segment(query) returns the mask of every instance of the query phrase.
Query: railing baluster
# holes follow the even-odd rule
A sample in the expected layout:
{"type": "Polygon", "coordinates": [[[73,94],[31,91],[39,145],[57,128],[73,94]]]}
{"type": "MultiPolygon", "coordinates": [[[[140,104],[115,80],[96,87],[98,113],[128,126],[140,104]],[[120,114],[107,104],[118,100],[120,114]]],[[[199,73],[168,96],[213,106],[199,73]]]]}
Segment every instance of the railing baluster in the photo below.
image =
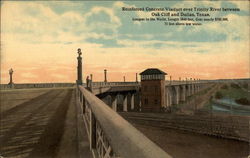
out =
{"type": "Polygon", "coordinates": [[[80,102],[81,104],[83,100],[82,97],[83,97],[81,93],[80,94],[80,102]]]}
{"type": "Polygon", "coordinates": [[[92,111],[90,109],[90,126],[89,124],[90,132],[90,147],[91,149],[95,149],[96,147],[96,120],[94,115],[92,111]]]}
{"type": "Polygon", "coordinates": [[[86,108],[86,101],[84,96],[81,97],[83,98],[82,105],[82,110],[83,114],[85,114],[86,108]]]}

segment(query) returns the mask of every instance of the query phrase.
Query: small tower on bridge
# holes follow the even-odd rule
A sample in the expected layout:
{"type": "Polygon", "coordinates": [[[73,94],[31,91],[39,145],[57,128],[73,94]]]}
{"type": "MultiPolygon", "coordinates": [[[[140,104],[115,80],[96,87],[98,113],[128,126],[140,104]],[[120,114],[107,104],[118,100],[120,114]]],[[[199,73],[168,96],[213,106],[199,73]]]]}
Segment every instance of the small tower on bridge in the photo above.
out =
{"type": "Polygon", "coordinates": [[[167,75],[168,74],[156,68],[150,68],[140,73],[141,77],[141,110],[147,112],[157,112],[161,111],[162,108],[165,103],[165,75],[167,75]]]}

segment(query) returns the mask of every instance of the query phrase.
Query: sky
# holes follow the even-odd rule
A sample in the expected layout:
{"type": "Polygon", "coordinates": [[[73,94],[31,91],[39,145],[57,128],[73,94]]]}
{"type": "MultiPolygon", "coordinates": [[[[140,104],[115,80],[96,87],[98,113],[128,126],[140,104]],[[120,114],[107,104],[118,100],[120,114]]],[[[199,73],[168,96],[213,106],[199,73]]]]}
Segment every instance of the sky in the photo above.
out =
{"type": "Polygon", "coordinates": [[[171,75],[174,80],[189,78],[211,79],[234,78],[249,78],[249,28],[250,24],[249,13],[249,1],[157,1],[155,2],[145,1],[28,1],[1,1],[1,83],[9,83],[9,69],[13,68],[14,71],[13,76],[14,83],[36,83],[59,82],[75,82],[76,78],[77,56],[77,49],[81,47],[83,55],[83,80],[85,80],[87,75],[93,74],[93,81],[104,81],[104,74],[103,70],[107,69],[108,77],[108,81],[123,81],[123,76],[126,76],[126,81],[135,81],[135,74],[139,73],[148,68],[159,68],[167,73],[167,80],[171,75]],[[122,7],[167,7],[178,8],[189,7],[240,8],[240,12],[213,12],[212,16],[229,18],[228,22],[202,22],[202,26],[167,26],[162,22],[140,22],[130,20],[134,18],[152,17],[151,12],[122,11],[122,7]]]}

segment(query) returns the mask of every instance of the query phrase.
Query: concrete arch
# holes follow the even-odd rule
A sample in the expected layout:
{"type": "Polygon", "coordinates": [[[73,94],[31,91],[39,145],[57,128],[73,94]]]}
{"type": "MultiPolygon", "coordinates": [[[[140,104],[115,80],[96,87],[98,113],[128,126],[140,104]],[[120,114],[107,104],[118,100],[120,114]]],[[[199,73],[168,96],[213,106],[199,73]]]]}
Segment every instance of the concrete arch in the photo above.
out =
{"type": "Polygon", "coordinates": [[[110,107],[112,107],[112,99],[111,95],[107,95],[103,97],[102,100],[102,101],[110,107]]]}
{"type": "Polygon", "coordinates": [[[118,93],[117,96],[117,111],[121,112],[122,110],[123,112],[123,102],[124,96],[122,94],[118,93]]]}

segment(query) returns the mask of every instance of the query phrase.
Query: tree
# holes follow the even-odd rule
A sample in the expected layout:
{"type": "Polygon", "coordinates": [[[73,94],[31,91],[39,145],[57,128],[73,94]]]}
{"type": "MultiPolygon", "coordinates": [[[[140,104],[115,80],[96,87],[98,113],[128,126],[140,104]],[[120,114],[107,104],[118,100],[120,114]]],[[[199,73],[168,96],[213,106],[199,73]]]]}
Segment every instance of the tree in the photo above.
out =
{"type": "Polygon", "coordinates": [[[219,99],[223,98],[223,96],[221,92],[217,91],[215,95],[216,100],[217,99],[219,99]]]}
{"type": "Polygon", "coordinates": [[[228,89],[228,85],[225,84],[220,88],[224,89],[228,89]]]}
{"type": "Polygon", "coordinates": [[[235,102],[239,104],[245,105],[249,105],[250,107],[250,100],[248,100],[248,99],[244,97],[244,98],[235,99],[235,102]]]}

